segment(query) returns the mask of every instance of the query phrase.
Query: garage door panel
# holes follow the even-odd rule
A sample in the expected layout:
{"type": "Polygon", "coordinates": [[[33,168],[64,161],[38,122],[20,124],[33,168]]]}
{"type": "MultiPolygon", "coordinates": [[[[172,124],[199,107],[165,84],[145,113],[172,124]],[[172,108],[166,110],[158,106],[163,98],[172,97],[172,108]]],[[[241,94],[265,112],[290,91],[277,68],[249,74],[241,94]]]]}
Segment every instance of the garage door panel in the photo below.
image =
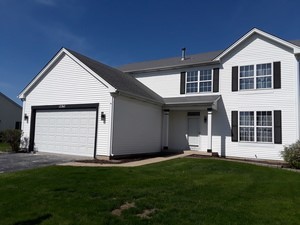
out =
{"type": "Polygon", "coordinates": [[[94,152],[96,115],[96,109],[73,109],[71,110],[38,110],[36,113],[35,142],[35,146],[38,151],[43,152],[50,152],[57,153],[78,155],[89,156],[93,156],[94,152]]]}

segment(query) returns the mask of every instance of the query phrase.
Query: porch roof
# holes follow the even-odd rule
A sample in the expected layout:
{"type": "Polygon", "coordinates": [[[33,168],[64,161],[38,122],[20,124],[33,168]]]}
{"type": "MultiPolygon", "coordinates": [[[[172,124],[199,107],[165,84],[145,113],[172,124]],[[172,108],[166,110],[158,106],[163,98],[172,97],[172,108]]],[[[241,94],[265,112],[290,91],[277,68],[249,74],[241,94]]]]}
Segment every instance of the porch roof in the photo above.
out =
{"type": "Polygon", "coordinates": [[[202,107],[211,108],[215,110],[217,110],[217,103],[221,96],[222,95],[205,95],[203,96],[191,96],[185,97],[187,96],[182,97],[178,97],[164,98],[165,106],[165,108],[179,108],[177,109],[188,107],[202,107]]]}

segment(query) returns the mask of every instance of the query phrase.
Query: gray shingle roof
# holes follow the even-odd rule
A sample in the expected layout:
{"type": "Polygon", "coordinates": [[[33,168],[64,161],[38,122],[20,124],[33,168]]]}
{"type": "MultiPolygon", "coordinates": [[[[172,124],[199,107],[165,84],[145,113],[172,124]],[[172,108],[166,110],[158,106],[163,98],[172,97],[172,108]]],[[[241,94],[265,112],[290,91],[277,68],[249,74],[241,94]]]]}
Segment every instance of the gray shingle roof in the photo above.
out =
{"type": "Polygon", "coordinates": [[[148,99],[159,103],[163,103],[163,98],[151,90],[143,84],[131,76],[126,74],[119,70],[106,65],[99,62],[81,54],[69,49],[65,49],[68,51],[97,74],[107,82],[119,91],[148,99]]]}
{"type": "Polygon", "coordinates": [[[293,41],[288,41],[291,43],[300,47],[300,40],[291,40],[293,41]]]}
{"type": "Polygon", "coordinates": [[[199,64],[211,63],[213,62],[211,61],[223,51],[214,51],[212,52],[202,53],[200,54],[188,55],[185,60],[181,60],[181,57],[176,57],[157,60],[141,62],[128,64],[117,68],[124,72],[128,72],[137,71],[161,69],[165,68],[165,69],[169,68],[189,66],[199,64]]]}
{"type": "MultiPolygon", "coordinates": [[[[157,60],[148,61],[133,63],[121,66],[118,69],[124,72],[130,73],[131,72],[138,72],[156,70],[161,70],[171,68],[182,67],[194,65],[207,64],[212,63],[212,60],[224,51],[222,50],[218,51],[216,51],[204,53],[196,54],[188,56],[187,56],[186,60],[181,60],[181,57],[176,57],[168,58],[157,60]]],[[[300,40],[291,40],[293,41],[288,41],[291,43],[300,47],[300,40]]]]}

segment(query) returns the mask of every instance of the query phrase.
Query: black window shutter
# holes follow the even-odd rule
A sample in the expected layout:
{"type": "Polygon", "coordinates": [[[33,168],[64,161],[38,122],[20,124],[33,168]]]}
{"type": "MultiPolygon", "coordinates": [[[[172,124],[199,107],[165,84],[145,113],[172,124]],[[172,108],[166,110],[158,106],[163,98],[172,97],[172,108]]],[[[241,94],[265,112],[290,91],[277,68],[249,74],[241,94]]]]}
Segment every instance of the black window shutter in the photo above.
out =
{"type": "Polygon", "coordinates": [[[238,111],[232,111],[231,114],[231,127],[232,125],[231,132],[232,142],[238,142],[238,111]]]}
{"type": "Polygon", "coordinates": [[[274,143],[277,144],[282,144],[282,121],[281,110],[275,110],[274,113],[274,143]]]}
{"type": "Polygon", "coordinates": [[[280,89],[281,87],[281,62],[274,62],[273,65],[273,85],[274,89],[280,89]]]}
{"type": "Polygon", "coordinates": [[[219,68],[214,68],[213,71],[213,92],[219,92],[219,68]]]}
{"type": "Polygon", "coordinates": [[[185,80],[186,74],[186,72],[181,72],[180,85],[180,94],[185,94],[185,82],[186,78],[185,80]]]}
{"type": "Polygon", "coordinates": [[[236,67],[232,67],[232,91],[235,92],[233,91],[238,91],[238,66],[234,66],[236,67]]]}

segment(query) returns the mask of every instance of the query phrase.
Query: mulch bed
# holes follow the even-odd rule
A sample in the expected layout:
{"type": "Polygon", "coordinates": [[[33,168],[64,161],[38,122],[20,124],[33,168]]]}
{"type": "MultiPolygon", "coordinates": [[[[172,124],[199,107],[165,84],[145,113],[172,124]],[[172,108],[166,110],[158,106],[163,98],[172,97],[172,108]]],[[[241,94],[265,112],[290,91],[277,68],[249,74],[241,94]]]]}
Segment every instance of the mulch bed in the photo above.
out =
{"type": "MultiPolygon", "coordinates": [[[[241,159],[235,158],[217,157],[213,157],[216,158],[222,159],[226,160],[242,162],[248,162],[260,164],[269,165],[275,166],[283,168],[291,168],[287,163],[278,161],[259,160],[252,159],[240,158],[241,159]]],[[[212,158],[212,156],[201,155],[195,154],[193,154],[186,157],[191,158],[212,158]]]]}
{"type": "Polygon", "coordinates": [[[126,158],[125,156],[121,158],[117,158],[108,160],[101,159],[97,159],[77,160],[76,162],[84,163],[88,163],[105,164],[120,164],[137,161],[143,160],[151,158],[160,157],[168,157],[180,154],[182,153],[172,152],[159,152],[159,153],[143,155],[130,156],[126,158]]]}

